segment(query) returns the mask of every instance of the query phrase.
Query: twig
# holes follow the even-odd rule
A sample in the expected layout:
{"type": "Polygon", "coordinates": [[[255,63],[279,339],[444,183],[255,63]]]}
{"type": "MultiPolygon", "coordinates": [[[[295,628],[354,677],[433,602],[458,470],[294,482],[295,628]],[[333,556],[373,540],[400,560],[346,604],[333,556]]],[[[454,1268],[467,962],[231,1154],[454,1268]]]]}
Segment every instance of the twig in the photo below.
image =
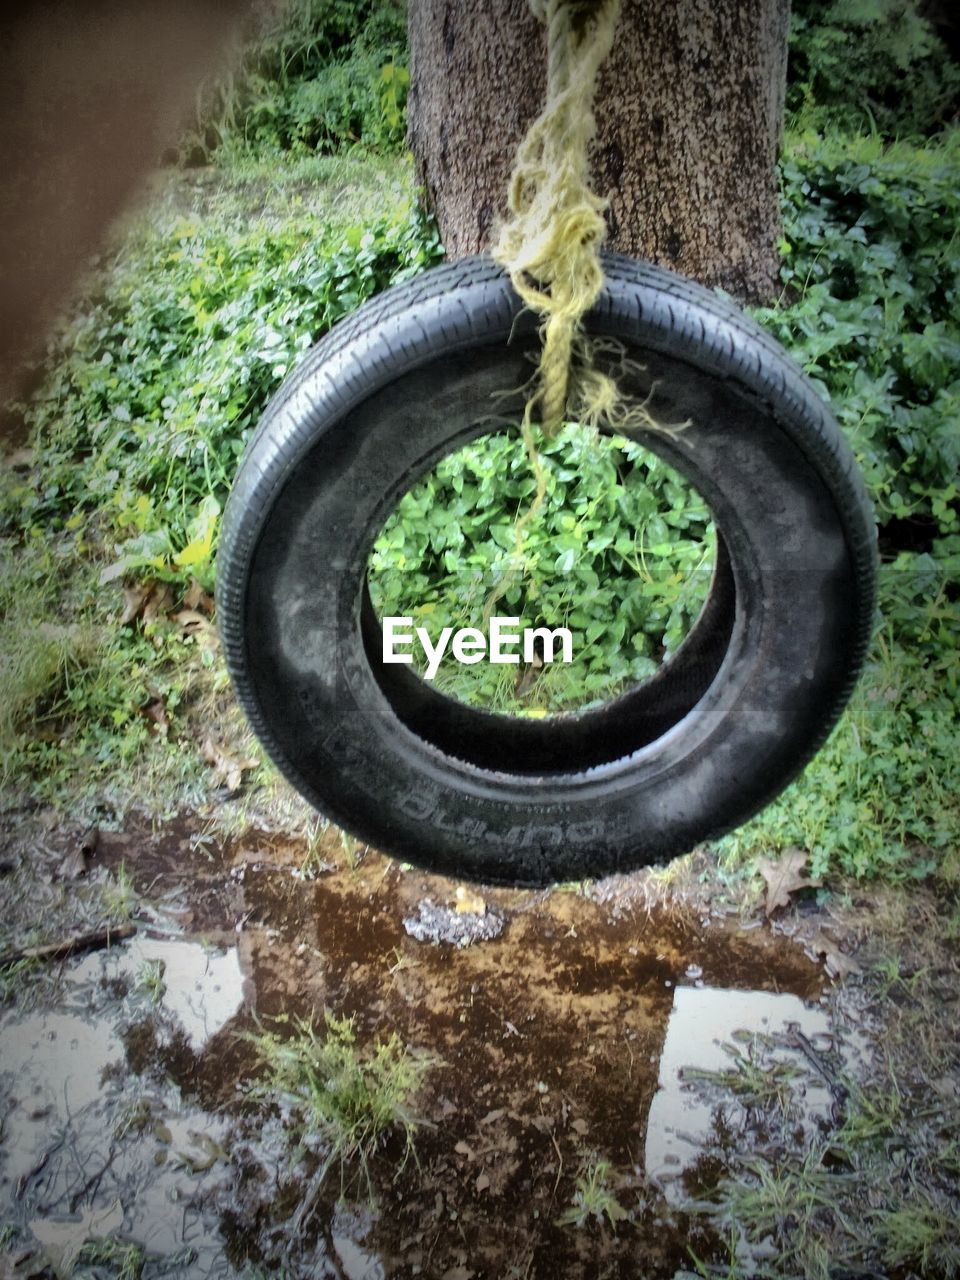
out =
{"type": "Polygon", "coordinates": [[[0,967],[10,966],[25,959],[54,959],[63,958],[79,952],[84,952],[108,947],[114,942],[123,940],[136,934],[136,928],[131,924],[123,924],[83,934],[76,935],[54,942],[9,951],[0,955],[0,967]]]}

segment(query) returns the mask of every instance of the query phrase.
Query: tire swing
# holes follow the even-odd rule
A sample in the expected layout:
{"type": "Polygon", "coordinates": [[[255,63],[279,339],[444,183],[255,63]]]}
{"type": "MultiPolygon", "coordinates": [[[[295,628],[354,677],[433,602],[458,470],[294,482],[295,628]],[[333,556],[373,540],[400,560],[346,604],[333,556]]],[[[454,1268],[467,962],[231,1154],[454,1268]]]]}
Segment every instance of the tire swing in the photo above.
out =
{"type": "Polygon", "coordinates": [[[218,556],[217,604],[227,665],[251,725],[279,769],[310,803],[361,840],[426,869],[494,884],[535,885],[620,872],[667,860],[744,822],[778,794],[820,747],[842,711],[862,665],[873,619],[876,549],[873,514],[851,453],[826,405],[784,351],[738,310],[673,273],[621,256],[599,254],[603,208],[586,183],[593,83],[612,36],[617,0],[605,0],[587,21],[572,18],[570,0],[545,0],[550,50],[547,106],[521,146],[510,192],[512,213],[495,253],[440,266],[366,303],[327,334],[274,396],[251,442],[226,509],[218,556]],[[685,641],[651,678],[596,707],[543,719],[509,717],[448,698],[406,666],[383,663],[381,629],[367,585],[370,548],[400,499],[444,457],[491,431],[492,408],[530,443],[531,422],[592,421],[605,435],[629,435],[679,472],[705,499],[717,532],[716,560],[706,601],[685,641]],[[528,399],[531,361],[540,368],[528,399]]]}

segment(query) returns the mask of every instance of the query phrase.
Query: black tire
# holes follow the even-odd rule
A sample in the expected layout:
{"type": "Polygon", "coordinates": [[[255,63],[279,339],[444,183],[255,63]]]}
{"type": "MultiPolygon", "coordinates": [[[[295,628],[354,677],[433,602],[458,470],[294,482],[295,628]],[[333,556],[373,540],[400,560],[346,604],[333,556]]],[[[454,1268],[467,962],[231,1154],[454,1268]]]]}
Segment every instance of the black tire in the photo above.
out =
{"type": "MultiPolygon", "coordinates": [[[[402,667],[384,666],[364,574],[369,547],[401,495],[448,453],[490,429],[491,397],[527,380],[538,335],[501,271],[484,256],[439,267],[370,301],[324,337],[273,399],[248,450],[225,515],[218,556],[217,605],[227,664],[252,726],[280,770],[311,803],[360,839],[409,862],[459,877],[523,886],[600,875],[663,861],[738,825],[778,794],[822,744],[850,695],[868,643],[874,608],[876,540],[873,516],[853,458],[828,410],[784,351],[736,309],[666,271],[611,254],[606,260],[607,287],[586,323],[590,334],[615,337],[639,365],[626,384],[662,422],[692,424],[673,436],[645,432],[642,442],[687,476],[711,506],[720,544],[710,595],[690,636],[654,679],[599,709],[543,721],[514,719],[470,709],[437,693],[402,667]]],[[[519,394],[501,412],[519,414],[519,394]]]]}

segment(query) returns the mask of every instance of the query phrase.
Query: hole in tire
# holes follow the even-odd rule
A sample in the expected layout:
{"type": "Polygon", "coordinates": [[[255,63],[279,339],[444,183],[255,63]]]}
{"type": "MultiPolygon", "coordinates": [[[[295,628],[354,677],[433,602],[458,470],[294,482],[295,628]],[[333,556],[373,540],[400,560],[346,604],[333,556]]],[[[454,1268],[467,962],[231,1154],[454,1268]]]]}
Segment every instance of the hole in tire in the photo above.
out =
{"type": "Polygon", "coordinates": [[[448,698],[503,715],[542,718],[596,706],[650,679],[684,642],[706,601],[716,559],[716,533],[706,504],[686,478],[640,444],[572,425],[551,441],[536,437],[548,487],[542,508],[525,529],[517,549],[517,522],[533,501],[536,482],[519,435],[487,435],[449,455],[400,500],[377,539],[368,562],[368,586],[376,617],[410,618],[410,624],[393,624],[395,653],[411,657],[410,668],[448,698]],[[492,618],[516,619],[500,625],[500,661],[491,661],[492,618]],[[442,657],[431,664],[418,630],[434,649],[446,630],[450,634],[442,657]],[[462,642],[460,662],[454,652],[457,632],[468,628],[481,635],[462,642]]]}

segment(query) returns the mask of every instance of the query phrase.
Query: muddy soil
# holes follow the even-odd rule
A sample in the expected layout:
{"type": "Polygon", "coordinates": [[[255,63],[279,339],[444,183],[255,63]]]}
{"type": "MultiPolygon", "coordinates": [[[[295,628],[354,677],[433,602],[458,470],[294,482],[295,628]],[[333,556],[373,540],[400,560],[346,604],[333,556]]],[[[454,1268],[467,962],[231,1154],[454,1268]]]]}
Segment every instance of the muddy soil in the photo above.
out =
{"type": "Polygon", "coordinates": [[[83,833],[40,825],[30,816],[8,823],[2,860],[7,965],[46,921],[46,937],[74,896],[127,880],[128,937],[86,940],[87,952],[44,959],[45,986],[28,967],[1,1016],[0,1077],[5,1119],[0,1151],[0,1191],[7,1242],[27,1274],[41,1274],[60,1246],[37,1246],[52,1229],[84,1244],[88,1261],[107,1237],[139,1245],[143,1276],[155,1275],[487,1278],[672,1277],[692,1267],[691,1250],[707,1262],[727,1256],[708,1219],[689,1210],[698,1177],[695,1129],[710,1121],[687,1095],[681,1065],[709,1061],[737,1028],[805,1027],[807,1043],[837,1027],[831,981],[808,939],[824,935],[812,898],[801,913],[814,922],[791,939],[760,918],[744,924],[698,895],[695,858],[671,892],[644,875],[542,892],[463,888],[363,850],[351,867],[332,828],[313,845],[255,829],[225,840],[206,835],[193,818],[158,826],[132,817],[120,831],[100,831],[81,868],[69,863],[83,833]],[[253,1035],[312,1017],[322,1026],[324,1009],[352,1019],[361,1048],[397,1032],[406,1045],[434,1060],[417,1100],[416,1155],[406,1160],[399,1136],[386,1141],[369,1162],[370,1187],[352,1166],[319,1177],[324,1152],[292,1141],[294,1116],[280,1098],[274,1106],[250,1091],[263,1072],[253,1035]],[[577,1201],[578,1181],[602,1159],[610,1168],[606,1184],[624,1215],[586,1214],[580,1224],[560,1220],[577,1201]]]}

